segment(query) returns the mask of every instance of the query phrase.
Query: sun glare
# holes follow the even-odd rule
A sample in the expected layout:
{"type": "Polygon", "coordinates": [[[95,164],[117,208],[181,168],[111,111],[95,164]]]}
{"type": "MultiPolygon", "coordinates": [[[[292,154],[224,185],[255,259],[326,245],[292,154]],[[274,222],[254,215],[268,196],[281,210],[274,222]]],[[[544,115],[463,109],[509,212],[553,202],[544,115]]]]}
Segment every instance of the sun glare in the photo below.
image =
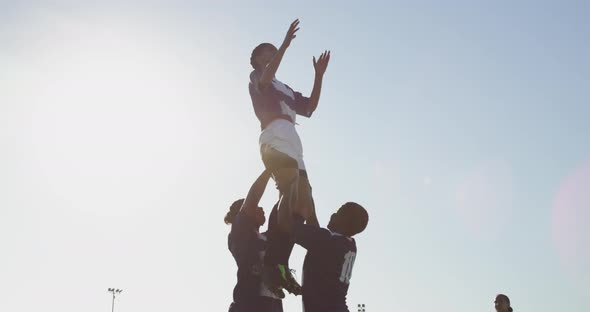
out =
{"type": "Polygon", "coordinates": [[[208,121],[196,118],[199,103],[207,101],[208,92],[194,88],[199,85],[194,73],[186,70],[186,65],[174,58],[178,45],[172,40],[143,32],[139,29],[121,25],[100,26],[107,23],[83,24],[68,23],[48,30],[39,41],[44,49],[33,52],[25,62],[29,64],[31,74],[25,84],[32,112],[30,121],[31,153],[47,185],[48,194],[56,195],[73,206],[96,213],[128,214],[136,207],[155,206],[154,202],[185,172],[187,167],[199,162],[198,147],[205,145],[207,138],[199,135],[208,127],[208,121]],[[103,207],[119,207],[109,210],[103,207]]]}

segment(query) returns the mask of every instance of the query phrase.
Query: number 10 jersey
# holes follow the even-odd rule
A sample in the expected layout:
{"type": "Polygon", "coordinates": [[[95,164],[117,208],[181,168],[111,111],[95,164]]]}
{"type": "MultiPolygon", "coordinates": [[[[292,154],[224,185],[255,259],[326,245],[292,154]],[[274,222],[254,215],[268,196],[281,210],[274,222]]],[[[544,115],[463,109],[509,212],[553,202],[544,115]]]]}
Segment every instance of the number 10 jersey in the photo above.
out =
{"type": "Polygon", "coordinates": [[[303,303],[305,312],[320,312],[327,311],[344,312],[349,311],[345,303],[357,250],[355,239],[325,229],[299,223],[294,225],[294,237],[296,243],[307,249],[307,253],[304,261],[302,285],[303,289],[303,303]]]}

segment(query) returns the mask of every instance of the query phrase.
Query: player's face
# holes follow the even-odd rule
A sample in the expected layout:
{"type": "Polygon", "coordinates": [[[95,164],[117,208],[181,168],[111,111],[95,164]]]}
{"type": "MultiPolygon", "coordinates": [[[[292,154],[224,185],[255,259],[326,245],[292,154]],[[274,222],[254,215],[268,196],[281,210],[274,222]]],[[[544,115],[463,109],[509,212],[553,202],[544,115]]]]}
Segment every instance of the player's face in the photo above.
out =
{"type": "Polygon", "coordinates": [[[340,229],[339,228],[339,224],[340,216],[337,212],[332,214],[329,222],[327,227],[328,227],[329,230],[335,232],[339,232],[342,230],[340,229]]]}
{"type": "Polygon", "coordinates": [[[263,208],[259,207],[258,208],[256,211],[256,220],[259,226],[262,226],[265,222],[266,221],[265,214],[263,208]]]}
{"type": "Polygon", "coordinates": [[[259,66],[259,67],[264,68],[273,58],[277,51],[278,50],[274,47],[267,47],[257,56],[256,60],[259,66]]]}

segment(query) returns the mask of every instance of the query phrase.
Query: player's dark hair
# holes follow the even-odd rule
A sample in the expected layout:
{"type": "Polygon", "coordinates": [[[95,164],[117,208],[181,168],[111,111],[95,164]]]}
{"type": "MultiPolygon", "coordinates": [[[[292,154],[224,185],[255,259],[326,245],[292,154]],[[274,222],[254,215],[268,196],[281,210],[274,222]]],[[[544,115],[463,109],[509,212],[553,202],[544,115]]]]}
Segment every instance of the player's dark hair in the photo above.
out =
{"type": "Polygon", "coordinates": [[[509,307],[508,308],[510,312],[513,312],[513,310],[511,306],[510,305],[510,300],[508,296],[504,294],[499,294],[496,296],[496,300],[501,299],[505,301],[509,304],[509,307]]]}
{"type": "Polygon", "coordinates": [[[269,43],[262,43],[260,44],[254,48],[251,54],[250,61],[251,66],[255,69],[257,69],[255,61],[255,59],[261,52],[270,47],[275,48],[273,44],[269,43]]]}
{"type": "Polygon", "coordinates": [[[346,202],[340,209],[345,218],[346,222],[347,231],[347,235],[351,236],[355,235],[364,231],[367,226],[369,217],[367,211],[360,205],[356,203],[352,202],[346,202]]]}
{"type": "Polygon", "coordinates": [[[227,224],[232,224],[235,218],[239,212],[243,204],[244,200],[245,199],[239,199],[233,202],[224,218],[224,222],[227,224]]]}

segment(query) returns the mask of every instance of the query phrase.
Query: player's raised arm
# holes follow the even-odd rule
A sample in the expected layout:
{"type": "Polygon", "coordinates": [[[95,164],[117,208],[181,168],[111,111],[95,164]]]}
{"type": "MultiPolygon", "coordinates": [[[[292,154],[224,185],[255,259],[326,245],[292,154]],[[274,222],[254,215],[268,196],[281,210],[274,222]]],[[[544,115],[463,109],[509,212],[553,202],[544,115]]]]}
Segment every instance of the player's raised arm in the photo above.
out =
{"type": "Polygon", "coordinates": [[[317,217],[315,209],[315,205],[312,205],[309,210],[309,214],[307,218],[306,219],[306,224],[319,228],[320,226],[317,217]]]}
{"type": "Polygon", "coordinates": [[[288,30],[283,42],[276,53],[273,58],[268,64],[264,70],[260,79],[258,83],[258,89],[263,90],[270,85],[277,71],[286,50],[289,46],[292,40],[296,37],[296,32],[300,29],[298,28],[299,22],[298,18],[292,22],[288,30]]]}
{"type": "Polygon", "coordinates": [[[315,249],[324,245],[324,242],[330,238],[331,236],[330,232],[326,229],[314,225],[308,224],[304,224],[304,218],[299,215],[295,215],[293,218],[292,230],[291,234],[294,242],[299,245],[308,250],[315,249]]]}
{"type": "Polygon", "coordinates": [[[310,115],[315,111],[318,105],[320,97],[323,79],[326,70],[330,59],[330,51],[328,50],[323,52],[317,60],[314,55],[313,60],[313,64],[315,72],[314,85],[310,96],[309,103],[309,108],[310,115]]]}
{"type": "Polygon", "coordinates": [[[250,216],[255,216],[260,200],[263,195],[267,185],[269,179],[271,175],[270,171],[264,170],[261,174],[252,185],[242,205],[241,210],[246,214],[250,216]]]}

